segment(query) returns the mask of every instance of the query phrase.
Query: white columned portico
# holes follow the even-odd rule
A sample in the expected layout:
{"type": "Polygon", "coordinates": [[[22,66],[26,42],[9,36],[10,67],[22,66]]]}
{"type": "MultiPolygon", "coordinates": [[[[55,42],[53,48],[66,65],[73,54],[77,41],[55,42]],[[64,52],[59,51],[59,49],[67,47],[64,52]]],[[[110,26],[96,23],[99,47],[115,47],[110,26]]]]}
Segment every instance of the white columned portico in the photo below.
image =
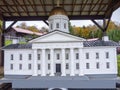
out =
{"type": "Polygon", "coordinates": [[[80,66],[79,75],[82,76],[84,75],[84,69],[83,71],[84,67],[83,69],[84,65],[83,67],[84,63],[84,61],[82,48],[79,48],[79,58],[80,56],[79,64],[80,66]]]}
{"type": "Polygon", "coordinates": [[[72,48],[70,48],[70,57],[71,55],[70,64],[71,67],[70,76],[74,76],[75,75],[74,70],[74,49],[72,48]]]}
{"type": "Polygon", "coordinates": [[[37,76],[38,75],[37,70],[37,49],[34,49],[33,53],[34,57],[33,55],[34,58],[33,65],[33,76],[37,76]]]}
{"type": "Polygon", "coordinates": [[[50,76],[54,76],[54,49],[50,49],[50,53],[51,65],[51,72],[50,76]]]}
{"type": "Polygon", "coordinates": [[[62,48],[62,76],[66,76],[66,72],[64,71],[66,70],[65,65],[66,67],[65,60],[65,48],[62,48]]]}
{"type": "Polygon", "coordinates": [[[45,49],[42,49],[42,65],[41,63],[42,68],[42,72],[41,76],[46,76],[46,68],[45,55],[45,49]]]}

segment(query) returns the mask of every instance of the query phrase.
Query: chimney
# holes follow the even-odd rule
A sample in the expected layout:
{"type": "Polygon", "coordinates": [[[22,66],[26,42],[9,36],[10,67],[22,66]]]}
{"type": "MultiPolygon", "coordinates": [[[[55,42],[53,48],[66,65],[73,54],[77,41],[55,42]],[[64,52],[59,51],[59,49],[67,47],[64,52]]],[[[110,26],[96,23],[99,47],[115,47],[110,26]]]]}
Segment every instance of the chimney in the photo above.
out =
{"type": "Polygon", "coordinates": [[[20,42],[19,41],[17,38],[13,38],[15,39],[12,39],[12,44],[16,44],[20,42]]]}
{"type": "Polygon", "coordinates": [[[109,37],[107,36],[103,36],[102,39],[104,41],[109,41],[109,37]]]}

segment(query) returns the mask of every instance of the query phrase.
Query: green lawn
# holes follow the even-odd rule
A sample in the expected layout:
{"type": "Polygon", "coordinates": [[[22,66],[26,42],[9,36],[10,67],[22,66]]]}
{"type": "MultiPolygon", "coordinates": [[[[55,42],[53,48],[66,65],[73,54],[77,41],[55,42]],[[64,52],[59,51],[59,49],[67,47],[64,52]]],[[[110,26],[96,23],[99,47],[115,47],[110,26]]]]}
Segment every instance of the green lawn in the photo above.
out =
{"type": "Polygon", "coordinates": [[[5,42],[5,46],[12,44],[12,40],[6,40],[5,42]]]}
{"type": "Polygon", "coordinates": [[[120,53],[117,57],[118,61],[118,76],[120,76],[120,53]]]}
{"type": "MultiPolygon", "coordinates": [[[[5,46],[12,44],[12,40],[6,40],[5,42],[5,46]]],[[[19,42],[21,44],[25,44],[27,42],[21,42],[23,41],[19,42]]]]}

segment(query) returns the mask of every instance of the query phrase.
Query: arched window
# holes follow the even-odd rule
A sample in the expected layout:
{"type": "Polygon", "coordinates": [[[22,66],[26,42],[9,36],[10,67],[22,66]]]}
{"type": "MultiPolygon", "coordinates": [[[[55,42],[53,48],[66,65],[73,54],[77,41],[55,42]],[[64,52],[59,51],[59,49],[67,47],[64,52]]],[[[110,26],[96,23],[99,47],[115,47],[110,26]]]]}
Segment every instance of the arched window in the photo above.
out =
{"type": "Polygon", "coordinates": [[[56,23],[56,28],[59,28],[59,23],[56,23]]]}
{"type": "Polygon", "coordinates": [[[64,23],[64,29],[66,29],[66,23],[64,23]]]}
{"type": "Polygon", "coordinates": [[[53,24],[51,22],[50,28],[53,29],[53,24]]]}

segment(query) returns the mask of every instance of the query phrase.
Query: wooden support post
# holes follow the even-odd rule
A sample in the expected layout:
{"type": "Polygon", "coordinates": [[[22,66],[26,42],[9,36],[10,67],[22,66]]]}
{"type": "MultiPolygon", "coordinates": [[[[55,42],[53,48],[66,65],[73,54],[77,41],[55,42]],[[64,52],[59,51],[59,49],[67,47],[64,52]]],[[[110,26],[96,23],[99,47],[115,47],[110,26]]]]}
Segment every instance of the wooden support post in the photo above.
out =
{"type": "MultiPolygon", "coordinates": [[[[0,48],[4,46],[5,41],[4,36],[5,25],[5,21],[3,21],[2,32],[0,35],[0,48]]],[[[4,66],[4,51],[0,50],[0,66],[4,66]]]]}

